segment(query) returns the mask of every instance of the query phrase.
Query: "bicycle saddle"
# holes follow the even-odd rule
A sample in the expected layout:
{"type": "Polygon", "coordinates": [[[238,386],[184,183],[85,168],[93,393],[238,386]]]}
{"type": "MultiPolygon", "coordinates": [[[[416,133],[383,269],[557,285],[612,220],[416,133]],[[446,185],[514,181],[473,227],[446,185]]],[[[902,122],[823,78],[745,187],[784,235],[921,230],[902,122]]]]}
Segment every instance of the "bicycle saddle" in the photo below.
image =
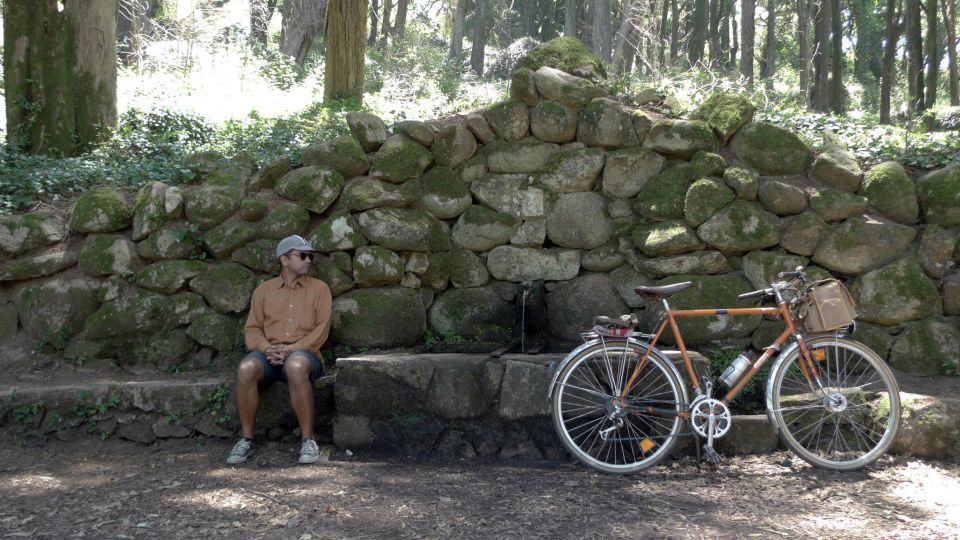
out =
{"type": "Polygon", "coordinates": [[[669,285],[659,286],[640,286],[635,289],[635,292],[640,295],[655,298],[667,298],[691,286],[692,282],[688,281],[669,285]]]}

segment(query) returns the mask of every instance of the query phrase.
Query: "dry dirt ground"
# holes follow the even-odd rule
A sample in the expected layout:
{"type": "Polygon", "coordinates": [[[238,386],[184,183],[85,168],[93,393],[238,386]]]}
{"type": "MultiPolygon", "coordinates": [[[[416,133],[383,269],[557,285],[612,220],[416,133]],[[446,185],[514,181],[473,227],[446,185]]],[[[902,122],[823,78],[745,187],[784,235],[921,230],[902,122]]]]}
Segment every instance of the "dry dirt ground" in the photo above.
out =
{"type": "Polygon", "coordinates": [[[281,538],[467,538],[566,537],[953,538],[960,538],[960,465],[889,456],[865,471],[842,474],[815,470],[787,453],[727,458],[718,466],[697,467],[690,457],[667,463],[646,472],[624,477],[596,473],[575,464],[550,462],[430,462],[337,452],[313,466],[297,466],[296,444],[261,443],[253,461],[236,468],[224,464],[231,442],[207,439],[189,439],[144,446],[121,441],[49,442],[41,446],[4,436],[0,445],[0,538],[168,538],[172,537],[281,538]]]}

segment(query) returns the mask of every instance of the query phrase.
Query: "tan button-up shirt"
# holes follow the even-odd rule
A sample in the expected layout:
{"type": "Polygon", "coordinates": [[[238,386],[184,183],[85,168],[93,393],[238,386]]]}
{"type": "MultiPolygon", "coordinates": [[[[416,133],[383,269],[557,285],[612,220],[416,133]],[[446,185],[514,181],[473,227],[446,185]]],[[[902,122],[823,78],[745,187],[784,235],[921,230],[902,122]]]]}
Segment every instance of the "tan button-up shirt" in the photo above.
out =
{"type": "Polygon", "coordinates": [[[332,297],[329,287],[322,281],[308,276],[300,276],[292,287],[288,287],[280,276],[265,282],[256,288],[252,296],[251,305],[245,327],[245,342],[248,349],[264,352],[270,345],[289,344],[293,350],[306,349],[319,355],[320,348],[327,339],[330,328],[332,297]]]}

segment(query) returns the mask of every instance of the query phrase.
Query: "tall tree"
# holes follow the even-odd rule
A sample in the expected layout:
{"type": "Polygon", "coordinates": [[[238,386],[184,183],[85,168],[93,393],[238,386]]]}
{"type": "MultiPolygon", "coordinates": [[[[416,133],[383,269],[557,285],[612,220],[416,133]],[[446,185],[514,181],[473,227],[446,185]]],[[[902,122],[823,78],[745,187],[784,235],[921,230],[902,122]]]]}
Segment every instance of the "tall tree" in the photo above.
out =
{"type": "Polygon", "coordinates": [[[577,0],[564,0],[564,36],[577,37],[577,0]]]}
{"type": "Polygon", "coordinates": [[[671,2],[668,0],[662,0],[661,9],[661,18],[658,31],[657,56],[658,65],[663,68],[666,64],[666,50],[668,42],[665,37],[668,35],[668,27],[671,2]]]}
{"type": "Polygon", "coordinates": [[[594,52],[605,62],[609,63],[612,57],[611,52],[611,12],[610,0],[594,0],[593,27],[593,38],[594,52]]]}
{"type": "Polygon", "coordinates": [[[468,0],[458,0],[454,17],[449,57],[453,59],[458,59],[462,54],[462,47],[465,28],[465,19],[468,0]]]}
{"type": "Polygon", "coordinates": [[[875,84],[879,81],[881,73],[883,37],[879,19],[874,6],[874,0],[850,0],[849,5],[855,29],[856,37],[854,48],[854,76],[863,85],[875,84]]]}
{"type": "Polygon", "coordinates": [[[797,37],[798,51],[799,98],[804,107],[810,105],[810,82],[811,66],[810,35],[810,0],[796,0],[796,6],[798,25],[797,37]]]}
{"type": "Polygon", "coordinates": [[[409,0],[398,0],[397,13],[396,15],[392,33],[400,38],[404,38],[407,19],[408,6],[409,0]]]}
{"type": "Polygon", "coordinates": [[[709,51],[710,65],[713,67],[719,66],[721,62],[720,38],[721,0],[708,0],[708,23],[709,51]]]}
{"type": "Polygon", "coordinates": [[[470,62],[472,70],[479,76],[483,75],[486,42],[488,33],[487,12],[487,5],[489,0],[476,0],[475,6],[474,25],[474,31],[470,62]]]}
{"type": "MultiPolygon", "coordinates": [[[[269,23],[277,6],[277,0],[249,0],[250,20],[250,37],[264,46],[267,42],[267,32],[269,23]]],[[[140,2],[134,0],[135,5],[140,2]]]]}
{"type": "Polygon", "coordinates": [[[830,90],[830,102],[831,108],[835,113],[840,113],[844,110],[843,99],[843,67],[844,61],[842,49],[843,31],[840,4],[841,0],[832,0],[831,5],[831,58],[830,65],[831,69],[830,90]]]}
{"type": "MultiPolygon", "coordinates": [[[[322,27],[328,0],[284,0],[281,11],[282,15],[281,42],[280,51],[292,57],[298,65],[303,66],[316,38],[322,27]]],[[[366,17],[366,10],[363,15],[366,17]]]]}
{"type": "Polygon", "coordinates": [[[371,0],[369,12],[370,16],[370,23],[369,33],[367,41],[367,46],[372,47],[376,45],[378,36],[379,5],[379,0],[371,0]]]}
{"type": "Polygon", "coordinates": [[[942,14],[947,35],[948,75],[950,98],[951,107],[960,105],[960,83],[958,83],[958,72],[956,46],[956,41],[955,0],[944,0],[941,2],[942,14]]]}
{"type": "Polygon", "coordinates": [[[670,65],[675,65],[679,56],[680,40],[680,15],[679,0],[669,0],[671,3],[671,11],[672,15],[671,24],[670,53],[670,65]]]}
{"type": "Polygon", "coordinates": [[[910,95],[910,108],[917,116],[924,111],[924,81],[921,20],[920,0],[906,0],[906,42],[908,86],[910,95]]]}
{"type": "Polygon", "coordinates": [[[895,70],[895,59],[900,26],[900,0],[886,0],[884,52],[882,67],[880,105],[880,124],[889,124],[891,119],[891,94],[894,81],[896,77],[895,70]]]}
{"type": "Polygon", "coordinates": [[[830,104],[829,93],[829,58],[832,5],[832,0],[819,0],[814,17],[815,23],[815,47],[813,56],[814,74],[814,109],[820,112],[827,112],[830,104]]]}
{"type": "Polygon", "coordinates": [[[381,19],[381,26],[380,41],[379,45],[381,49],[385,48],[390,35],[392,26],[391,19],[393,3],[393,0],[383,0],[383,15],[381,19]]]}
{"type": "Polygon", "coordinates": [[[696,66],[702,62],[703,57],[704,47],[707,37],[708,0],[694,0],[694,4],[692,16],[692,27],[687,46],[687,55],[690,66],[696,66]]]}
{"type": "Polygon", "coordinates": [[[104,0],[93,2],[59,2],[55,0],[3,0],[4,49],[3,54],[5,99],[8,143],[24,152],[73,155],[86,151],[102,139],[117,123],[116,95],[117,63],[116,52],[117,0],[104,0]]]}
{"type": "Polygon", "coordinates": [[[326,44],[326,62],[324,92],[324,100],[353,97],[362,102],[363,95],[366,22],[368,5],[367,0],[330,0],[326,20],[325,34],[326,44]]]}
{"type": "Polygon", "coordinates": [[[761,73],[761,77],[771,82],[776,70],[777,42],[776,23],[777,19],[776,16],[777,4],[776,0],[767,0],[767,23],[762,66],[761,73]]]}
{"type": "Polygon", "coordinates": [[[927,24],[926,26],[927,48],[927,59],[926,63],[927,69],[926,91],[924,103],[925,109],[930,109],[934,106],[937,95],[937,83],[939,76],[939,68],[940,58],[938,54],[939,44],[937,35],[938,19],[937,0],[927,0],[926,5],[927,24]]]}
{"type": "Polygon", "coordinates": [[[755,36],[755,0],[741,0],[741,38],[740,61],[740,72],[743,78],[747,80],[748,84],[752,86],[754,82],[754,67],[753,62],[754,58],[755,36]]]}
{"type": "Polygon", "coordinates": [[[613,62],[615,73],[619,75],[628,70],[628,59],[632,59],[635,53],[635,50],[631,42],[635,27],[636,22],[634,18],[641,0],[624,0],[623,14],[621,18],[621,22],[616,36],[612,62],[613,62]]]}

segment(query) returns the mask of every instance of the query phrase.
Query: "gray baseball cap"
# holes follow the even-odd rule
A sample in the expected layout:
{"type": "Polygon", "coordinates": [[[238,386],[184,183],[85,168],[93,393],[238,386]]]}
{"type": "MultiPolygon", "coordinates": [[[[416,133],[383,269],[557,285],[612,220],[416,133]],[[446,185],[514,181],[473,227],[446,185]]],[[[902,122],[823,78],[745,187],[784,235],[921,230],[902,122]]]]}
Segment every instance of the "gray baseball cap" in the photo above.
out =
{"type": "Polygon", "coordinates": [[[287,253],[292,250],[296,249],[300,251],[316,251],[304,238],[298,235],[292,235],[281,240],[278,244],[276,250],[276,254],[277,258],[287,253]]]}

